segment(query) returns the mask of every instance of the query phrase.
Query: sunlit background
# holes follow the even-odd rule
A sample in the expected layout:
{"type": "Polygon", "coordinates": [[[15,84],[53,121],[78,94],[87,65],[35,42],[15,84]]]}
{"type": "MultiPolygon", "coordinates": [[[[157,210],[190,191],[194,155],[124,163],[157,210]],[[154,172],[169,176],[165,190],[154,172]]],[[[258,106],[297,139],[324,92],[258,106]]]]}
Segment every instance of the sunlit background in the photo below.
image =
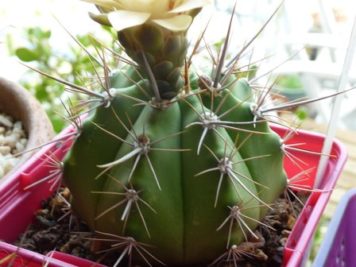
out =
{"type": "Polygon", "coordinates": [[[30,45],[24,34],[27,28],[35,27],[39,27],[45,30],[51,30],[51,44],[58,53],[65,53],[69,46],[73,44],[69,37],[55,19],[55,17],[74,34],[93,32],[100,34],[100,27],[95,23],[88,19],[88,11],[93,8],[89,5],[83,2],[75,0],[31,0],[29,1],[15,0],[8,1],[0,0],[0,55],[1,59],[0,66],[0,71],[1,75],[15,81],[19,80],[21,75],[26,70],[16,62],[17,58],[9,56],[9,45],[19,48],[30,45]]]}

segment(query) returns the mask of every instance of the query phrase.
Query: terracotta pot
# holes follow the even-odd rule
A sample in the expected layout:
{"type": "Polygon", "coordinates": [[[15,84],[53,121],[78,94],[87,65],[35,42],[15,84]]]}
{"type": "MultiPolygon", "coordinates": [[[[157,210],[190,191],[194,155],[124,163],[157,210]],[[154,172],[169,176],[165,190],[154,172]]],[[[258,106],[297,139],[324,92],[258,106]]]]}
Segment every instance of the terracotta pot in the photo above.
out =
{"type": "MultiPolygon", "coordinates": [[[[42,144],[46,143],[54,137],[54,133],[52,125],[47,115],[39,103],[27,90],[15,83],[0,77],[0,112],[8,115],[18,121],[21,121],[27,134],[28,142],[26,148],[26,150],[37,147],[42,144]]],[[[28,152],[30,153],[24,153],[17,164],[10,173],[17,169],[19,165],[28,159],[34,153],[28,152]]],[[[10,174],[8,173],[2,180],[10,174]]]]}

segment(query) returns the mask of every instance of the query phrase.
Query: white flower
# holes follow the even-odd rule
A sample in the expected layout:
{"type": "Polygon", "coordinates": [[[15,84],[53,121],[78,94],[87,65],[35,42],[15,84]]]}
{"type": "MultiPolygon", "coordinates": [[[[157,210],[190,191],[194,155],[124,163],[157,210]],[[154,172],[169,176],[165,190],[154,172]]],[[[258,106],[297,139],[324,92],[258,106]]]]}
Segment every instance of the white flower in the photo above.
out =
{"type": "Polygon", "coordinates": [[[105,17],[116,31],[121,31],[128,28],[144,24],[145,22],[150,21],[159,25],[171,31],[184,31],[189,27],[193,19],[189,12],[197,8],[201,8],[211,2],[208,0],[82,0],[84,1],[92,3],[98,6],[105,13],[105,17]]]}

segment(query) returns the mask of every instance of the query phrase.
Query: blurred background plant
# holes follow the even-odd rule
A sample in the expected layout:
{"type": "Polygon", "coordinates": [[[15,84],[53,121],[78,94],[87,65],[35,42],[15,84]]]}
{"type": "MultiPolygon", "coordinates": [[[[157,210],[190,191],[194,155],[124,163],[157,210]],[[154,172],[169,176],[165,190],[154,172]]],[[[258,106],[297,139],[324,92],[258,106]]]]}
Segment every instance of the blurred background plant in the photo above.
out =
{"type": "MultiPolygon", "coordinates": [[[[115,42],[103,41],[99,41],[93,37],[88,33],[74,36],[85,49],[76,44],[71,45],[64,51],[59,50],[51,44],[51,38],[52,34],[51,30],[39,27],[29,27],[23,29],[23,37],[24,43],[20,45],[14,43],[14,38],[10,33],[6,35],[5,42],[9,55],[16,56],[18,60],[26,63],[30,62],[32,67],[51,75],[76,84],[87,84],[91,82],[89,77],[95,77],[94,62],[85,51],[86,50],[92,55],[100,53],[103,47],[109,48],[118,51],[115,42]]],[[[67,123],[63,117],[64,111],[63,103],[67,104],[69,99],[69,95],[65,90],[65,86],[52,79],[46,77],[29,69],[26,74],[21,76],[19,83],[30,91],[43,105],[52,122],[56,132],[61,131],[67,123]]],[[[115,57],[107,57],[107,65],[114,66],[117,62],[115,57]]],[[[76,96],[71,95],[71,101],[80,101],[82,96],[76,95],[76,96]]],[[[105,29],[108,34],[113,34],[109,29],[105,29]]],[[[115,38],[109,38],[108,39],[115,40],[115,38]]],[[[69,34],[67,38],[71,38],[69,34]]]]}
{"type": "MultiPolygon", "coordinates": [[[[274,86],[273,91],[281,96],[286,98],[286,101],[293,101],[307,97],[306,89],[298,74],[282,74],[277,77],[274,86]]],[[[308,110],[307,106],[301,106],[294,109],[293,112],[300,121],[302,121],[310,117],[311,115],[308,110]]]]}

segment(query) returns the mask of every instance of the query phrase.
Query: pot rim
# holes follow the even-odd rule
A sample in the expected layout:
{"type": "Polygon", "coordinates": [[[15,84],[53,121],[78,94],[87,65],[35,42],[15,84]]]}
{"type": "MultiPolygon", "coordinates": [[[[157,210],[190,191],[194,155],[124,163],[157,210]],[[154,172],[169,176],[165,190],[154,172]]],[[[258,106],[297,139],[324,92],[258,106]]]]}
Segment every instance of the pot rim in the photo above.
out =
{"type": "MultiPolygon", "coordinates": [[[[25,132],[26,132],[28,141],[25,150],[29,150],[37,147],[49,141],[54,137],[54,132],[53,127],[46,113],[36,98],[24,88],[18,84],[2,77],[0,77],[0,112],[22,122],[25,132]]],[[[11,171],[1,178],[1,180],[9,176],[9,174],[19,167],[19,165],[26,161],[33,153],[32,151],[22,155],[17,163],[11,171]]]]}

